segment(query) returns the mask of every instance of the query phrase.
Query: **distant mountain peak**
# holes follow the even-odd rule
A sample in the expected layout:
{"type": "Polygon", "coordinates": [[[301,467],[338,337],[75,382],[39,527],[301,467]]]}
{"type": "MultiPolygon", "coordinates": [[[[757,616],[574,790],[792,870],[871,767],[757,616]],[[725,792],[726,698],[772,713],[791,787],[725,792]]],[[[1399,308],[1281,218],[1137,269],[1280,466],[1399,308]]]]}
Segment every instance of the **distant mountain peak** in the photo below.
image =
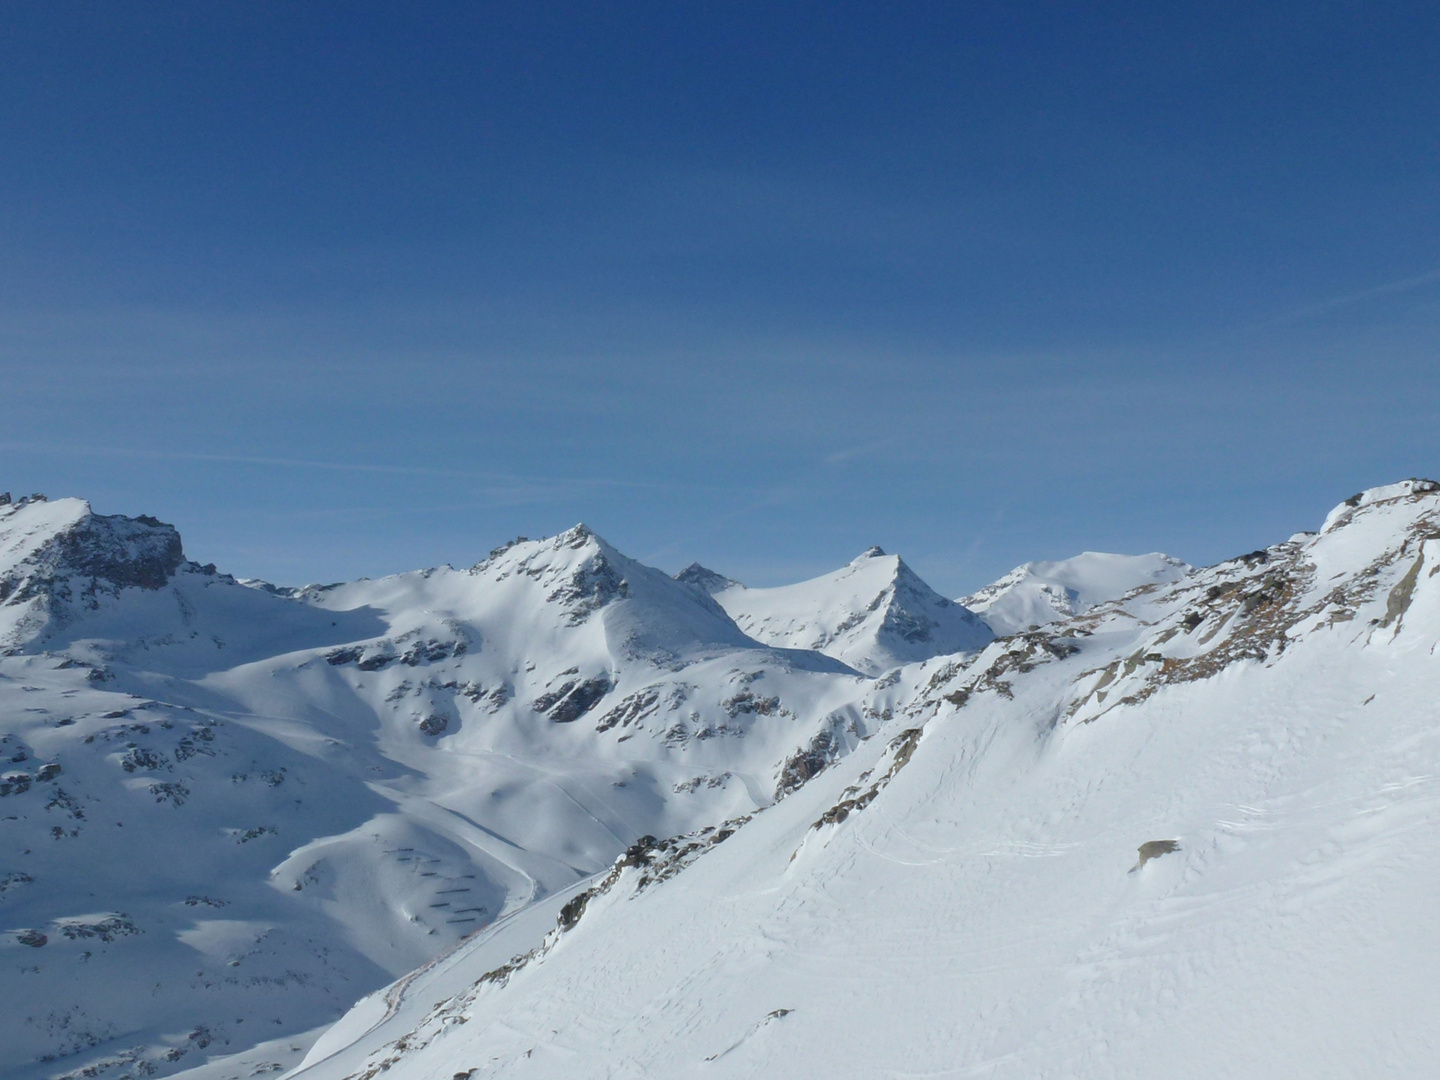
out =
{"type": "Polygon", "coordinates": [[[989,628],[968,609],[936,593],[900,558],[874,546],[838,570],[798,584],[766,589],[727,588],[715,592],[716,598],[745,633],[769,645],[819,651],[873,676],[903,664],[981,648],[994,637],[989,628]]]}
{"type": "Polygon", "coordinates": [[[677,581],[694,586],[711,595],[730,588],[744,588],[739,582],[713,571],[697,562],[693,562],[674,576],[677,581]]]}
{"type": "Polygon", "coordinates": [[[1004,636],[1068,618],[1147,585],[1177,580],[1190,572],[1189,564],[1159,552],[1135,556],[1087,551],[1065,560],[1024,563],[993,583],[959,600],[976,613],[999,635],[1004,636]]]}

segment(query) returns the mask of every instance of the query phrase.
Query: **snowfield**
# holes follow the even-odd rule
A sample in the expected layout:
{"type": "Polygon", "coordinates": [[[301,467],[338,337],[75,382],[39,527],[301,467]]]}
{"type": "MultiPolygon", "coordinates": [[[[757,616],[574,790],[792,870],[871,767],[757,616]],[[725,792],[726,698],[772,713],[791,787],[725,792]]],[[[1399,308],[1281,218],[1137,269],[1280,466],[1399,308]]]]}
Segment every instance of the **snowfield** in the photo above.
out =
{"type": "Polygon", "coordinates": [[[897,559],[873,551],[832,575],[783,589],[751,590],[694,566],[674,579],[630,560],[585,529],[505,547],[469,571],[445,568],[327,588],[274,590],[184,562],[172,530],[148,519],[100,519],[75,499],[0,506],[0,709],[4,721],[0,881],[6,1077],[295,1076],[308,1080],[583,1076],[1208,1077],[1435,1075],[1439,1043],[1440,725],[1435,708],[1440,616],[1440,484],[1410,480],[1347,499],[1316,532],[1201,570],[1162,556],[1082,556],[1062,564],[1028,564],[960,605],[938,598],[897,559]]]}

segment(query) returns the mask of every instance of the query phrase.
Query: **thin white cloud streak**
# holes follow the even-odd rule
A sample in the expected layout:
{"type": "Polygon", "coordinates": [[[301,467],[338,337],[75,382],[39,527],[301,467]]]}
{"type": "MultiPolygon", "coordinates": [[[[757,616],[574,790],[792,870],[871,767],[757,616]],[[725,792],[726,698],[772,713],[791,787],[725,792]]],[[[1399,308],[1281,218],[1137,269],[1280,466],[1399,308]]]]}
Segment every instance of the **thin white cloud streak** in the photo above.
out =
{"type": "Polygon", "coordinates": [[[829,465],[837,465],[846,463],[857,459],[871,456],[887,448],[896,442],[896,438],[888,438],[882,440],[841,449],[826,456],[823,461],[829,465]]]}
{"type": "Polygon", "coordinates": [[[248,465],[279,468],[312,469],[403,476],[425,476],[448,479],[469,479],[525,487],[550,487],[556,489],[571,489],[593,487],[658,488],[664,485],[651,482],[602,478],[582,479],[520,476],[482,471],[359,462],[339,462],[310,459],[179,451],[164,451],[130,448],[9,442],[0,442],[0,449],[22,452],[100,457],[119,457],[248,465]]]}
{"type": "Polygon", "coordinates": [[[1389,282],[1332,298],[1276,316],[1264,325],[1274,326],[1298,322],[1361,303],[1367,300],[1407,292],[1440,282],[1440,268],[1425,273],[1389,282]]]}

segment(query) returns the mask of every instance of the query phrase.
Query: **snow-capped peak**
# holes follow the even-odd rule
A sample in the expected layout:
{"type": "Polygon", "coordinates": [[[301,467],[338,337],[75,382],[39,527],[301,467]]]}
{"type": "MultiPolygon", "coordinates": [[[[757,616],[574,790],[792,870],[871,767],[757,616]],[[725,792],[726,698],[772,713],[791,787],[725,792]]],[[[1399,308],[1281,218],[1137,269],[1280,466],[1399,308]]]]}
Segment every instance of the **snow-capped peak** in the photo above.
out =
{"type": "Polygon", "coordinates": [[[1187,563],[1161,553],[1134,556],[1088,551],[1066,560],[1025,562],[995,582],[959,600],[978,615],[1001,637],[1070,617],[1146,585],[1177,580],[1191,571],[1187,563]]]}
{"type": "Polygon", "coordinates": [[[766,644],[824,652],[867,674],[879,674],[898,665],[983,647],[994,635],[969,609],[937,594],[900,559],[874,546],[837,571],[796,585],[751,590],[736,583],[715,593],[715,598],[746,633],[766,644]]]}

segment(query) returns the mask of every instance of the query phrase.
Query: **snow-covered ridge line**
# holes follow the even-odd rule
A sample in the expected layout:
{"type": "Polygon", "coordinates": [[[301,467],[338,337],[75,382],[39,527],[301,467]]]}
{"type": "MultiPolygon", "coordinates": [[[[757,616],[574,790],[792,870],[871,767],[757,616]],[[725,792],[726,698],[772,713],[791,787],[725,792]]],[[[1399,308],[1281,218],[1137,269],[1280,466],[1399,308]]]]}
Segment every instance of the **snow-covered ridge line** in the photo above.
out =
{"type": "Polygon", "coordinates": [[[1149,583],[1053,625],[993,642],[978,655],[903,668],[879,734],[753,819],[722,846],[642,894],[609,890],[566,932],[551,928],[544,960],[496,972],[494,950],[411,992],[387,1030],[297,1074],[309,1080],[336,1080],[343,1075],[572,1077],[631,1072],[670,1076],[919,1074],[1269,1076],[1295,1071],[1418,1074],[1430,1067],[1428,1020],[1440,1004],[1430,973],[1440,958],[1440,935],[1429,912],[1440,845],[1421,825],[1440,812],[1440,745],[1429,719],[1440,619],[1440,484],[1376,489],[1333,516],[1329,527],[1169,581],[1149,583]]]}
{"type": "Polygon", "coordinates": [[[995,582],[959,601],[975,612],[1001,637],[1070,618],[1143,587],[1181,579],[1192,569],[1182,561],[1160,553],[1132,556],[1087,551],[1067,560],[1025,563],[995,582]]]}
{"type": "MultiPolygon", "coordinates": [[[[0,956],[15,972],[0,988],[0,1009],[26,1019],[2,1038],[19,1080],[168,1074],[245,1047],[245,1072],[298,1065],[318,1027],[363,997],[305,1074],[325,1080],[395,1055],[387,1076],[546,1072],[560,1061],[542,1041],[521,1045],[527,1017],[603,1007],[618,1041],[583,1052],[598,1068],[637,1054],[655,1074],[684,1076],[694,1067],[756,1075],[782,1067],[757,1053],[782,1036],[820,1047],[808,1016],[855,1015],[839,999],[799,998],[756,966],[687,969],[687,956],[757,956],[752,927],[785,927],[778,941],[805,938],[804,911],[823,912],[834,942],[886,941],[876,964],[917,963],[896,988],[902,1013],[856,1023],[888,1056],[854,1045],[829,1071],[937,1070],[914,1023],[943,1024],[906,990],[945,978],[886,935],[941,893],[979,939],[1012,940],[1000,911],[1039,911],[1066,935],[1069,915],[1046,905],[1074,890],[1058,879],[1006,894],[1024,874],[928,889],[955,851],[1035,851],[1056,862],[1122,835],[1121,874],[1136,865],[1136,846],[1175,839],[1178,847],[1135,871],[1142,888],[1169,864],[1200,871],[1207,818],[1175,822],[1152,809],[1090,820],[1090,804],[1130,792],[1151,799],[1128,758],[1192,736],[1170,778],[1185,792],[1189,768],[1245,744],[1244,712],[1292,674],[1280,699],[1310,700],[1383,651],[1416,686],[1440,619],[1430,574],[1440,563],[1439,486],[1417,481],[1364,493],[1315,533],[1198,572],[1157,555],[1159,575],[1122,590],[1078,587],[1069,614],[997,639],[962,606],[936,596],[897,558],[872,549],[838,572],[785,590],[752,590],[692,567],[675,578],[627,558],[586,528],[505,545],[466,571],[446,567],[324,587],[267,590],[182,560],[145,584],[85,573],[87,555],[55,561],[74,601],[20,627],[0,665],[1,787],[0,956]],[[684,856],[647,889],[591,892],[640,841],[684,856]],[[705,987],[717,1010],[670,1027],[671,1005],[637,1019],[630,1002],[670,1002],[679,984],[705,987]],[[546,956],[466,999],[478,979],[542,944],[546,956]],[[704,837],[744,818],[723,846],[648,838],[704,837]],[[751,1016],[741,972],[755,971],[764,1015],[751,1016]],[[589,892],[583,919],[559,934],[566,904],[589,892]],[[1149,720],[1175,708],[1200,710],[1187,726],[1149,720]],[[369,992],[403,975],[378,1015],[369,992]],[[960,625],[979,633],[957,652],[945,634],[960,625]],[[904,880],[892,902],[875,908],[891,873],[904,880]],[[432,1022],[424,1043],[396,1041],[432,1022]],[[119,993],[143,976],[149,995],[119,993]]],[[[31,500],[0,515],[0,536],[34,586],[27,600],[0,601],[0,617],[58,596],[33,553],[61,551],[88,506],[31,500]]],[[[169,561],[169,525],[120,518],[111,555],[169,561]]],[[[1071,863],[1078,913],[1105,889],[1102,862],[1071,863]]],[[[1214,767],[1223,798],[1264,804],[1245,773],[1214,767]]],[[[1275,729],[1265,736],[1277,756],[1310,745],[1275,729]]],[[[1059,963],[1016,954],[1016,971],[1059,963]]],[[[995,965],[972,958],[982,992],[995,965]]]]}

